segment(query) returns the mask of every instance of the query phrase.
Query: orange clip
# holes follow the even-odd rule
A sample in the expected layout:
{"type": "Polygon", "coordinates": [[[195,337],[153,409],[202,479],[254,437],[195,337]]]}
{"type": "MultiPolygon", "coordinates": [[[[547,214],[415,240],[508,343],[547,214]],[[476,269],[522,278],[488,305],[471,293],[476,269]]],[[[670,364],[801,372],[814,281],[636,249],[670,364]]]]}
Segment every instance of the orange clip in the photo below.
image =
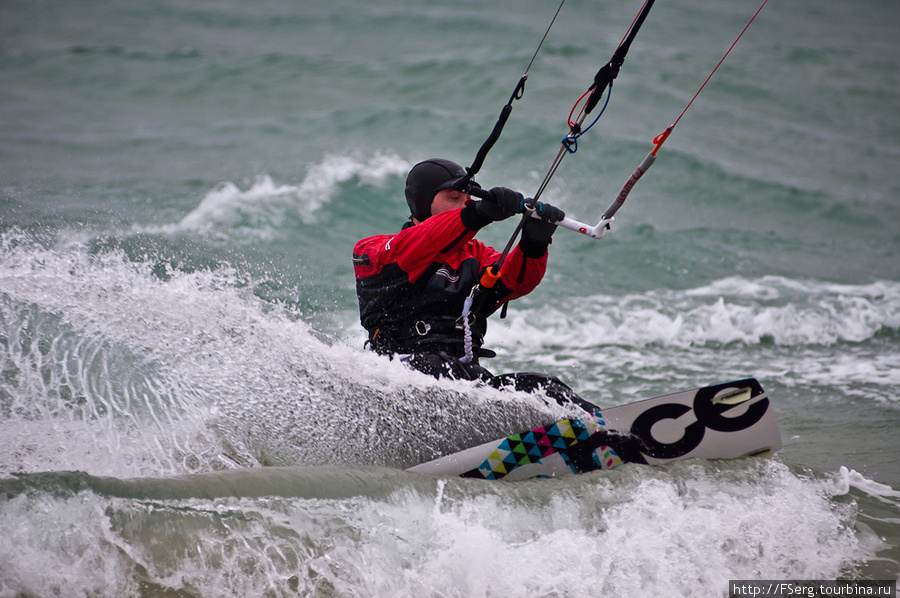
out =
{"type": "Polygon", "coordinates": [[[492,288],[500,278],[500,269],[494,265],[488,267],[482,275],[480,283],[481,287],[489,289],[492,288]]]}

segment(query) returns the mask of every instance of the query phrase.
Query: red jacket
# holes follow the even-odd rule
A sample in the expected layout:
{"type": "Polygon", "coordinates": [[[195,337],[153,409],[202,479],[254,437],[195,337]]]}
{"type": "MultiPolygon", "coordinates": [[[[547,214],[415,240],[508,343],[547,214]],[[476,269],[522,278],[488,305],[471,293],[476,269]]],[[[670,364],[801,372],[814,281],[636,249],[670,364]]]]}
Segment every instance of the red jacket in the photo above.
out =
{"type": "MultiPolygon", "coordinates": [[[[361,240],[354,246],[353,257],[361,321],[375,350],[384,353],[410,353],[443,351],[456,356],[464,355],[463,330],[456,324],[462,313],[464,301],[480,278],[483,270],[499,258],[499,252],[474,238],[477,231],[489,222],[476,212],[474,202],[463,208],[440,213],[415,226],[408,226],[395,235],[378,235],[361,240]]],[[[472,325],[475,349],[480,348],[486,328],[486,318],[502,304],[531,292],[541,281],[547,265],[547,245],[523,239],[508,255],[501,269],[500,279],[494,288],[485,294],[485,300],[472,325]]]]}

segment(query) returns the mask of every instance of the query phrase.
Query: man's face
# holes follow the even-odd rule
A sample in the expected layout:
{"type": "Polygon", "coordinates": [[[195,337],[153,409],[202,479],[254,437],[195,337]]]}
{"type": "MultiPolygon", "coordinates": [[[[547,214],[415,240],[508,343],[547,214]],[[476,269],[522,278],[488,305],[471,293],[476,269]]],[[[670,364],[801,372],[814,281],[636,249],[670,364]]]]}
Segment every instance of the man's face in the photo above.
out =
{"type": "Polygon", "coordinates": [[[431,205],[431,215],[433,216],[446,211],[460,209],[465,206],[466,202],[471,200],[471,195],[452,189],[443,189],[436,194],[431,205]]]}

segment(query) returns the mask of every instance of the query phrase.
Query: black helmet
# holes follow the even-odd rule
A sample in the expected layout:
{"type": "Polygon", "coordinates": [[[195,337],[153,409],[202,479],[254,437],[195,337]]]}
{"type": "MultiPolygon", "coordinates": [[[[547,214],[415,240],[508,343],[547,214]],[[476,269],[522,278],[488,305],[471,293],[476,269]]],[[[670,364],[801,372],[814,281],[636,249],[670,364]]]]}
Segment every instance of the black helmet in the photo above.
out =
{"type": "Polygon", "coordinates": [[[466,170],[461,166],[451,161],[445,159],[435,158],[418,163],[409,172],[406,183],[405,192],[406,200],[409,206],[411,215],[421,222],[431,216],[431,205],[436,193],[442,190],[454,187],[466,174],[466,170]]]}

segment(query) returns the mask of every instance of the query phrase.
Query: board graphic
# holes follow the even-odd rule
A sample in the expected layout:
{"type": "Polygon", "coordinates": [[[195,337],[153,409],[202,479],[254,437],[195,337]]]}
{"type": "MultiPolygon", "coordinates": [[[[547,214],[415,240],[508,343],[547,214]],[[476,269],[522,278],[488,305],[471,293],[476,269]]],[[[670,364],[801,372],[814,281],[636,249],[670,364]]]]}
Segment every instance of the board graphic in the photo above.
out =
{"type": "Polygon", "coordinates": [[[409,468],[413,472],[509,481],[538,477],[556,477],[615,467],[624,463],[658,464],[685,458],[730,459],[748,456],[770,456],[782,447],[780,432],[768,397],[758,381],[751,378],[672,394],[588,413],[474,447],[409,468]]]}

